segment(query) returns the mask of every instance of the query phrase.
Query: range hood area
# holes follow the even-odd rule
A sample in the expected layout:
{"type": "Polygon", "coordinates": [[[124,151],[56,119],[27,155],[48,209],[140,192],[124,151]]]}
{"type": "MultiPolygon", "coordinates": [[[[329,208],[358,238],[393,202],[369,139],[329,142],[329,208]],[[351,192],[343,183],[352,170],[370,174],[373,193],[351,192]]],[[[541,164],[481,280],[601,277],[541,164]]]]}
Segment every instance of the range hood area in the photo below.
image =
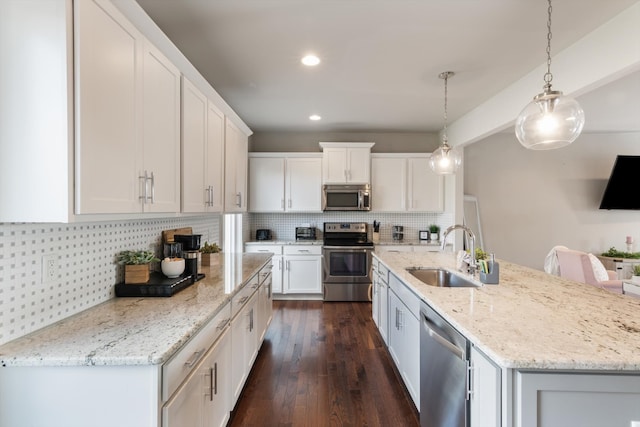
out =
{"type": "Polygon", "coordinates": [[[640,198],[636,197],[630,189],[633,182],[637,181],[640,173],[640,156],[618,155],[615,162],[608,182],[601,201],[600,209],[613,210],[640,210],[640,198]]]}

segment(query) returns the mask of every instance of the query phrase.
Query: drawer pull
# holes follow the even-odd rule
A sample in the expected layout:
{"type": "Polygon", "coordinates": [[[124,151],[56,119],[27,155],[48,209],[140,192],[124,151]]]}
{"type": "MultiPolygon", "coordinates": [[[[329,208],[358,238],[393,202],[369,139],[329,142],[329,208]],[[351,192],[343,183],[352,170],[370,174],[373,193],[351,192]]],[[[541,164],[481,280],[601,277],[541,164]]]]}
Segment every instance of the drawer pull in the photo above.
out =
{"type": "Polygon", "coordinates": [[[244,304],[249,298],[249,296],[245,296],[239,300],[239,304],[244,304]]]}
{"type": "Polygon", "coordinates": [[[204,352],[204,348],[193,353],[192,358],[186,361],[186,362],[183,364],[189,368],[192,368],[199,359],[203,352],[204,352]]]}
{"type": "Polygon", "coordinates": [[[229,320],[231,319],[227,318],[223,320],[222,320],[217,327],[217,330],[221,330],[225,328],[229,322],[229,320]]]}

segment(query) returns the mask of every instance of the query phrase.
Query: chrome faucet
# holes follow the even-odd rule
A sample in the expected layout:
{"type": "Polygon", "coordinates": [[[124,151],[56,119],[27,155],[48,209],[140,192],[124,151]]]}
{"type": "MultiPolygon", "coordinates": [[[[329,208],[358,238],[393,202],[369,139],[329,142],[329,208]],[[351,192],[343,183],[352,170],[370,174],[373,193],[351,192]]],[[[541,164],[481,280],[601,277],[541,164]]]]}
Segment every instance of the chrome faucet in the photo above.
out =
{"type": "Polygon", "coordinates": [[[477,267],[475,251],[475,236],[472,230],[466,226],[460,224],[456,224],[449,227],[444,231],[442,239],[442,246],[441,250],[444,251],[446,244],[446,239],[449,233],[457,229],[461,229],[466,232],[469,238],[470,245],[471,259],[469,263],[468,273],[474,276],[477,270],[477,267]]]}

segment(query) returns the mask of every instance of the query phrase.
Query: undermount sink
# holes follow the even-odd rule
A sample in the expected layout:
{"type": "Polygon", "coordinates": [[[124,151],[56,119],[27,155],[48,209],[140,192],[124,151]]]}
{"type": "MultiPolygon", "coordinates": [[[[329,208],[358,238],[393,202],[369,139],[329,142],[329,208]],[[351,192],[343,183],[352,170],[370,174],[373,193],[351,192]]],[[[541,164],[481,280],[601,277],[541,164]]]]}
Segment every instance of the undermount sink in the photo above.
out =
{"type": "Polygon", "coordinates": [[[427,285],[438,287],[449,287],[453,288],[460,287],[479,287],[479,285],[464,277],[446,270],[438,268],[430,268],[412,267],[405,270],[427,285]]]}

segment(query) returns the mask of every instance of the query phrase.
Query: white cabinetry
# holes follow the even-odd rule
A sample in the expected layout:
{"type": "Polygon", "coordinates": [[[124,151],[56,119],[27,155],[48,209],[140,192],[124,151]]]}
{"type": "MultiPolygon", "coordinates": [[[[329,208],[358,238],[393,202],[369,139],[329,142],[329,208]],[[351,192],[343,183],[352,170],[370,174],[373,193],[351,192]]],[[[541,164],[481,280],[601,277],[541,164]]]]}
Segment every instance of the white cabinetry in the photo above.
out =
{"type": "Polygon", "coordinates": [[[321,167],[322,161],[321,157],[286,157],[252,153],[249,158],[249,211],[254,212],[321,212],[321,192],[322,172],[321,167]]]}
{"type": "Polygon", "coordinates": [[[470,354],[472,373],[472,391],[470,403],[470,425],[473,427],[500,427],[501,423],[501,369],[474,346],[471,346],[471,354],[470,354]]]}
{"type": "Polygon", "coordinates": [[[385,212],[442,212],[444,208],[444,178],[432,172],[428,164],[429,154],[414,153],[412,154],[372,154],[372,207],[372,211],[385,212]]]}
{"type": "Polygon", "coordinates": [[[182,211],[186,213],[221,212],[223,207],[223,165],[224,143],[224,115],[200,90],[187,79],[183,77],[182,84],[182,211]]]}
{"type": "Polygon", "coordinates": [[[228,118],[225,122],[225,212],[246,212],[247,208],[247,189],[248,137],[233,123],[228,118]]]}
{"type": "Polygon", "coordinates": [[[245,252],[250,253],[273,253],[271,271],[271,292],[277,294],[282,293],[283,275],[284,265],[282,253],[283,249],[282,245],[247,244],[245,247],[245,252]]]}
{"type": "Polygon", "coordinates": [[[320,142],[323,152],[323,160],[322,164],[323,172],[323,184],[354,183],[370,183],[370,167],[371,169],[370,156],[371,148],[375,143],[351,143],[329,142],[320,142]]]}
{"type": "Polygon", "coordinates": [[[405,245],[375,245],[375,252],[379,253],[394,252],[437,252],[441,250],[440,245],[413,244],[407,244],[405,245]]]}
{"type": "Polygon", "coordinates": [[[372,314],[374,321],[386,345],[388,342],[388,299],[389,295],[388,288],[388,270],[384,264],[377,261],[377,258],[373,258],[374,262],[373,281],[372,314]]]}
{"type": "Polygon", "coordinates": [[[144,38],[138,31],[111,3],[101,0],[85,0],[76,3],[76,29],[75,40],[77,108],[76,121],[76,186],[77,192],[76,213],[85,214],[150,212],[177,212],[179,204],[179,78],[180,74],[176,67],[144,38]]]}
{"type": "Polygon", "coordinates": [[[420,313],[420,299],[414,294],[397,278],[393,274],[389,274],[389,326],[388,349],[397,367],[414,403],[419,411],[420,405],[420,325],[419,319],[420,313]]]}
{"type": "Polygon", "coordinates": [[[258,308],[258,299],[256,290],[259,286],[258,275],[256,274],[243,289],[233,297],[232,302],[233,316],[231,330],[232,336],[232,351],[233,357],[232,362],[231,379],[232,407],[234,407],[245,383],[258,350],[257,312],[258,308]]]}
{"type": "Polygon", "coordinates": [[[321,246],[317,245],[289,245],[284,247],[284,261],[285,267],[283,285],[283,293],[288,294],[322,294],[322,267],[321,246]]]}

